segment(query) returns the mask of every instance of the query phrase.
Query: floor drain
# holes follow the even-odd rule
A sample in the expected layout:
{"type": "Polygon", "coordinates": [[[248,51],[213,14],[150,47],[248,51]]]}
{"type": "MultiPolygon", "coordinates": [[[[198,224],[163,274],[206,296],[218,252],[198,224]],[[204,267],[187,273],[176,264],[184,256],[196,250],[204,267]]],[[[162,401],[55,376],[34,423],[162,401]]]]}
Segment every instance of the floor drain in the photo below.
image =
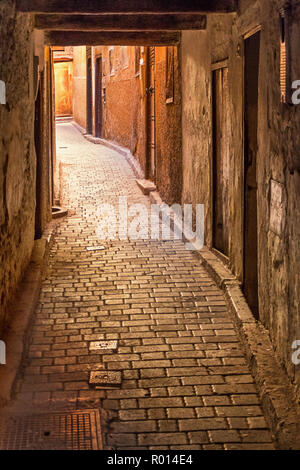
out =
{"type": "Polygon", "coordinates": [[[121,385],[121,372],[117,371],[112,372],[110,371],[93,371],[90,373],[90,377],[89,381],[90,385],[97,387],[98,386],[116,387],[121,385]]]}
{"type": "Polygon", "coordinates": [[[30,415],[15,415],[2,418],[0,424],[0,450],[102,450],[102,444],[99,410],[85,410],[83,411],[67,412],[30,415]]]}

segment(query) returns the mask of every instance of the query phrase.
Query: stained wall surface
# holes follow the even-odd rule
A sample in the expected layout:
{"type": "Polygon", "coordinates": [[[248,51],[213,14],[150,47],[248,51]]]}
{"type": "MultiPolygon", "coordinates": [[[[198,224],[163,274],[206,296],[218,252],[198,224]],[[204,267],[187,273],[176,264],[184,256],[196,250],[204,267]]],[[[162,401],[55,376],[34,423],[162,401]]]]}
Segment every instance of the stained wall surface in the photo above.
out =
{"type": "MultiPolygon", "coordinates": [[[[146,47],[108,46],[91,47],[91,55],[92,69],[90,86],[92,90],[92,121],[93,135],[97,134],[95,125],[98,102],[100,99],[102,108],[102,126],[101,137],[114,142],[129,149],[139,162],[143,170],[147,175],[147,161],[150,157],[147,126],[147,119],[150,119],[148,110],[149,99],[148,90],[150,86],[147,60],[149,53],[146,47]],[[97,96],[96,89],[97,72],[96,63],[101,60],[102,67],[102,97],[97,96]]],[[[173,99],[167,101],[166,91],[167,83],[166,73],[167,47],[155,47],[154,83],[155,93],[155,137],[156,167],[155,182],[163,198],[167,203],[180,202],[181,198],[182,165],[181,142],[181,78],[179,49],[175,47],[168,48],[174,56],[172,65],[173,87],[173,99]]],[[[86,54],[83,47],[74,47],[74,77],[73,100],[74,118],[76,122],[86,129],[86,54]]]]}
{"type": "MultiPolygon", "coordinates": [[[[14,2],[5,0],[0,3],[0,79],[6,83],[6,104],[0,104],[0,281],[0,328],[2,328],[8,314],[8,305],[29,262],[35,238],[36,187],[36,157],[34,135],[35,97],[36,97],[38,72],[34,64],[34,38],[32,32],[32,21],[29,15],[22,15],[15,12],[14,2]]],[[[42,230],[49,218],[50,210],[50,174],[49,170],[50,148],[49,144],[50,118],[45,117],[49,110],[49,101],[47,97],[42,100],[41,110],[43,131],[39,137],[41,151],[40,156],[41,162],[40,221],[42,230]]],[[[42,94],[49,86],[49,56],[48,65],[45,69],[45,78],[41,79],[42,94]]]]}
{"type": "MultiPolygon", "coordinates": [[[[183,151],[183,187],[182,202],[205,203],[206,245],[213,247],[212,168],[213,137],[212,100],[212,69],[216,63],[225,61],[228,70],[229,92],[229,132],[227,137],[230,148],[229,187],[229,266],[242,282],[244,273],[243,248],[244,215],[243,210],[244,196],[243,97],[244,35],[260,27],[261,31],[258,94],[258,149],[257,160],[258,190],[258,266],[259,288],[259,314],[261,322],[268,328],[274,346],[292,381],[300,383],[299,367],[295,367],[292,362],[292,342],[300,338],[299,293],[299,208],[298,204],[300,183],[299,169],[300,107],[282,103],[280,89],[280,44],[281,32],[279,11],[284,2],[263,0],[250,2],[241,0],[239,14],[226,17],[214,15],[209,18],[207,31],[182,33],[182,129],[183,151]]],[[[300,42],[299,4],[293,3],[291,32],[291,81],[300,79],[299,58],[296,52],[300,42]]]]}
{"type": "Polygon", "coordinates": [[[72,116],[73,112],[73,101],[72,97],[73,91],[73,63],[65,61],[63,62],[58,62],[54,64],[55,84],[55,113],[57,117],[72,116]]]}
{"type": "Polygon", "coordinates": [[[181,71],[179,53],[179,48],[173,47],[155,47],[155,91],[156,95],[155,99],[156,141],[156,183],[163,200],[169,204],[177,203],[181,203],[182,177],[182,151],[181,147],[182,143],[181,134],[181,71]],[[173,60],[169,61],[169,74],[172,78],[169,93],[167,91],[168,80],[167,79],[167,49],[170,57],[173,56],[173,60]]]}
{"type": "Polygon", "coordinates": [[[85,129],[86,127],[86,46],[79,46],[73,48],[73,112],[74,120],[81,126],[85,129]]]}

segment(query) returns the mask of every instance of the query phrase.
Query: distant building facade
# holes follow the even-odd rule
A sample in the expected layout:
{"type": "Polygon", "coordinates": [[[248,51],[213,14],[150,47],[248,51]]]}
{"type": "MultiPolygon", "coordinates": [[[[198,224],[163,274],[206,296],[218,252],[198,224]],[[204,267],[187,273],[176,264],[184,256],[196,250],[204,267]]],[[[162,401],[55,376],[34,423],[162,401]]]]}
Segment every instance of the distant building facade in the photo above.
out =
{"type": "Polygon", "coordinates": [[[129,149],[139,162],[146,176],[155,181],[162,196],[169,203],[180,202],[181,196],[181,93],[178,47],[151,47],[113,46],[83,47],[74,47],[73,119],[89,134],[112,141],[129,149]]]}

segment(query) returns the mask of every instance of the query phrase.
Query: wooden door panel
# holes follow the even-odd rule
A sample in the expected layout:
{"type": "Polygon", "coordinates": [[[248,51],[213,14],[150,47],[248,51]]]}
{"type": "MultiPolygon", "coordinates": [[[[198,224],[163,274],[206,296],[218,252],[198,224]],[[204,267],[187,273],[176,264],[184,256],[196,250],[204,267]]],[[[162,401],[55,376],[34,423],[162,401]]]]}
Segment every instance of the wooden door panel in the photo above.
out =
{"type": "Polygon", "coordinates": [[[222,68],[213,72],[213,171],[213,239],[214,247],[219,251],[228,256],[229,252],[229,159],[230,155],[229,136],[229,111],[228,88],[228,68],[222,68]]]}
{"type": "Polygon", "coordinates": [[[245,131],[244,140],[244,278],[243,289],[248,303],[255,317],[259,319],[258,284],[258,243],[257,202],[257,158],[258,142],[257,138],[258,124],[258,87],[259,67],[260,33],[258,33],[245,40],[245,68],[244,73],[245,79],[244,104],[245,102],[244,119],[244,127],[245,131]]]}

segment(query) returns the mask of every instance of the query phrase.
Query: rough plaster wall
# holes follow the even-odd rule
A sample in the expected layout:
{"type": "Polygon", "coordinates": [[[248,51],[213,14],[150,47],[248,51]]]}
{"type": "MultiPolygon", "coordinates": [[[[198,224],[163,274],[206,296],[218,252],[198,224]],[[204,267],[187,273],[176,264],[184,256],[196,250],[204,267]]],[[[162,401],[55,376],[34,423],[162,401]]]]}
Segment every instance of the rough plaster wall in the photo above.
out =
{"type": "Polygon", "coordinates": [[[7,302],[17,285],[30,257],[33,245],[34,235],[35,192],[35,153],[33,141],[34,104],[32,87],[33,53],[31,37],[31,22],[26,15],[17,15],[12,1],[2,1],[0,5],[0,79],[6,82],[7,105],[0,105],[0,281],[0,328],[3,323],[7,302]]]}
{"type": "MultiPolygon", "coordinates": [[[[300,384],[300,368],[293,366],[291,359],[291,343],[300,337],[299,302],[299,208],[298,204],[300,183],[299,171],[300,107],[280,103],[280,83],[279,79],[280,61],[280,33],[279,8],[284,5],[282,1],[263,0],[250,2],[241,0],[239,16],[235,17],[211,16],[206,32],[182,32],[183,162],[183,202],[206,203],[206,245],[211,246],[212,241],[210,184],[212,144],[211,100],[211,63],[228,58],[231,131],[230,188],[231,205],[230,214],[230,267],[242,281],[243,268],[243,34],[260,24],[262,25],[259,87],[258,158],[258,206],[259,280],[260,318],[269,331],[274,345],[292,380],[300,384]],[[276,234],[271,226],[272,208],[271,180],[275,181],[282,190],[282,202],[279,212],[281,230],[276,234]]],[[[300,37],[299,7],[293,9],[292,40],[293,61],[292,66],[292,80],[300,79],[299,61],[298,56],[300,37]]]]}
{"type": "MultiPolygon", "coordinates": [[[[262,40],[262,52],[260,86],[258,179],[259,195],[259,251],[260,255],[259,263],[261,319],[270,330],[273,342],[291,378],[300,385],[300,368],[293,365],[291,359],[292,351],[291,346],[293,341],[300,339],[299,307],[300,288],[299,278],[300,252],[299,248],[300,230],[300,210],[298,205],[300,186],[300,107],[280,103],[279,73],[280,67],[279,43],[280,27],[275,2],[265,1],[261,3],[261,16],[263,25],[262,40]],[[282,191],[282,204],[276,220],[280,222],[280,230],[275,230],[272,226],[274,197],[271,190],[272,180],[282,191]]],[[[292,15],[293,22],[292,65],[292,80],[300,79],[299,49],[300,39],[300,4],[294,9],[292,15]]],[[[283,6],[283,2],[276,2],[277,8],[283,6]]]]}
{"type": "MultiPolygon", "coordinates": [[[[210,98],[211,94],[210,85],[210,60],[208,36],[207,32],[191,32],[182,32],[182,44],[181,48],[182,54],[182,146],[183,172],[183,182],[182,203],[205,204],[205,217],[206,227],[210,227],[210,194],[209,190],[210,182],[210,176],[211,128],[211,121],[210,98]]],[[[209,243],[209,233],[206,231],[206,243],[209,243]]]]}
{"type": "Polygon", "coordinates": [[[166,105],[166,48],[156,48],[155,79],[156,105],[156,184],[163,200],[169,204],[177,203],[181,203],[182,179],[182,160],[181,137],[181,86],[180,67],[178,55],[178,48],[174,48],[174,102],[166,105]]]}
{"type": "Polygon", "coordinates": [[[77,46],[79,47],[74,47],[73,52],[74,56],[73,57],[73,112],[74,120],[81,126],[85,129],[87,124],[86,119],[86,53],[86,46],[77,46]]]}
{"type": "Polygon", "coordinates": [[[136,77],[119,82],[112,82],[107,85],[107,100],[105,108],[105,138],[116,142],[130,149],[133,154],[136,152],[138,137],[139,102],[140,102],[138,85],[136,77]]]}
{"type": "Polygon", "coordinates": [[[122,47],[114,47],[112,54],[113,54],[114,74],[110,76],[109,69],[109,47],[103,47],[103,70],[104,74],[103,81],[103,87],[106,88],[106,103],[103,108],[103,125],[104,137],[130,149],[133,155],[137,153],[139,134],[138,130],[141,125],[141,105],[140,79],[135,72],[135,47],[127,47],[128,61],[127,68],[122,62],[122,47]]]}

